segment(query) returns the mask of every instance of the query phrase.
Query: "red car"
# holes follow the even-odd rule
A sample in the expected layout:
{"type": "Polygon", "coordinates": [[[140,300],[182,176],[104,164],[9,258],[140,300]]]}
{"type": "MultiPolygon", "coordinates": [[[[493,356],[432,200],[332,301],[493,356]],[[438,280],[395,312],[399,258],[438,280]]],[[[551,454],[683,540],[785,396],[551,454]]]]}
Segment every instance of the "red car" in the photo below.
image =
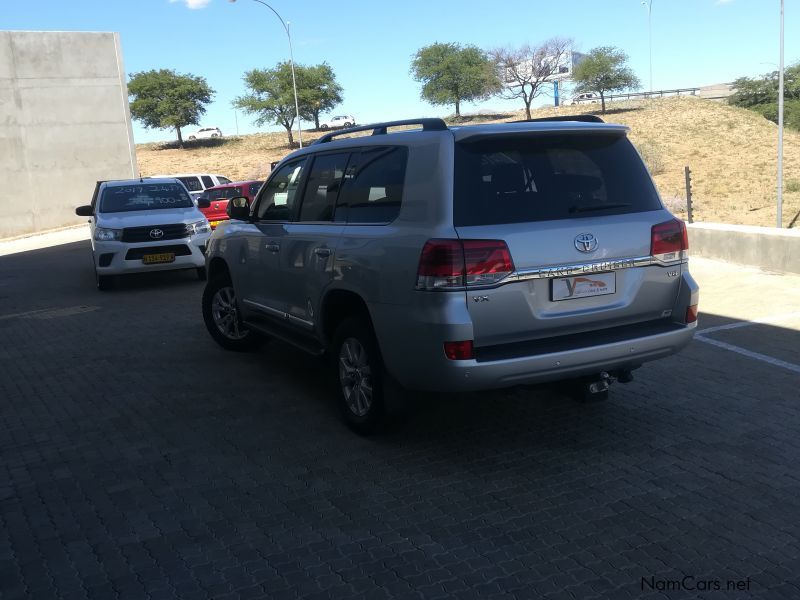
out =
{"type": "Polygon", "coordinates": [[[216,227],[218,223],[229,218],[226,211],[229,199],[232,198],[242,196],[247,198],[250,205],[255,197],[264,181],[241,181],[220,185],[206,189],[198,198],[198,202],[205,200],[209,201],[209,206],[204,208],[201,203],[199,208],[208,220],[212,229],[216,227]]]}

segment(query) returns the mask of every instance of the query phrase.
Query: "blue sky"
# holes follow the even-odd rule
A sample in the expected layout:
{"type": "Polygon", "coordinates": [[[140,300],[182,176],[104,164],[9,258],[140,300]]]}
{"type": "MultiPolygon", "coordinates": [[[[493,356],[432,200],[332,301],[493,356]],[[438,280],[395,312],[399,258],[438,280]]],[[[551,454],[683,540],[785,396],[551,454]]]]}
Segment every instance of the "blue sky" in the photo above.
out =
{"type": "MultiPolygon", "coordinates": [[[[406,0],[395,2],[357,0],[275,0],[269,2],[291,25],[295,61],[306,65],[328,61],[344,89],[344,103],[333,112],[353,114],[360,122],[450,114],[452,108],[430,106],[419,99],[419,86],[409,75],[410,58],[420,48],[434,42],[456,42],[488,48],[538,42],[554,36],[573,37],[577,50],[585,51],[600,45],[616,45],[629,54],[631,66],[647,88],[649,76],[647,8],[638,0],[494,0],[486,3],[469,0],[406,0]]],[[[119,31],[127,73],[158,68],[169,68],[206,77],[217,93],[201,124],[219,126],[227,135],[237,132],[231,100],[244,92],[242,74],[253,68],[269,68],[288,58],[287,38],[279,21],[268,9],[250,0],[139,0],[0,0],[3,6],[0,28],[19,30],[119,31]]],[[[655,89],[701,86],[778,69],[779,0],[652,0],[653,76],[655,89]]],[[[789,0],[785,20],[786,64],[800,60],[800,6],[789,0]]],[[[462,106],[462,112],[522,108],[522,104],[494,98],[481,103],[462,106]]],[[[134,134],[137,142],[172,139],[173,132],[161,130],[145,130],[134,121],[134,134]]],[[[246,115],[238,114],[239,133],[259,131],[246,115]]],[[[552,99],[543,97],[536,104],[552,103],[552,99]]]]}

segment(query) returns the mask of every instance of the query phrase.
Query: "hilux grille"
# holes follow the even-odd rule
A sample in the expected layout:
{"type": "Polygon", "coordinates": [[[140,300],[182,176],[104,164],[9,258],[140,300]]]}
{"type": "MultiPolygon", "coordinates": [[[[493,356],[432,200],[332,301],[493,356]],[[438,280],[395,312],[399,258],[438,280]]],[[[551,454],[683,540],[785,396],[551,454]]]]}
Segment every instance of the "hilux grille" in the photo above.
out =
{"type": "Polygon", "coordinates": [[[189,236],[189,232],[186,224],[169,224],[165,225],[155,225],[139,227],[123,228],[121,241],[126,242],[146,242],[176,239],[181,239],[189,236]],[[154,230],[160,230],[163,235],[150,235],[154,230]]]}

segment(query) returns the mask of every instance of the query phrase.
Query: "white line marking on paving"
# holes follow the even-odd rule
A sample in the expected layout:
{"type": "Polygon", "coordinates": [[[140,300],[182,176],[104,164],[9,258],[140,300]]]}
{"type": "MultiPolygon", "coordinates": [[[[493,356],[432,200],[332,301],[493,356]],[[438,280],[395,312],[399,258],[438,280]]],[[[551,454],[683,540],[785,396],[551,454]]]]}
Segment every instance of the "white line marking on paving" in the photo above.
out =
{"type": "Polygon", "coordinates": [[[711,327],[698,330],[698,334],[705,334],[718,331],[741,328],[761,324],[773,323],[796,318],[800,318],[800,312],[794,312],[757,319],[737,322],[729,324],[711,327]]]}
{"type": "Polygon", "coordinates": [[[737,353],[750,358],[768,363],[778,367],[781,367],[800,374],[800,365],[793,364],[770,356],[755,352],[728,343],[705,337],[699,333],[695,335],[694,339],[737,353]]]}
{"type": "Polygon", "coordinates": [[[0,315],[0,320],[4,320],[17,318],[28,319],[48,319],[76,315],[97,310],[101,307],[95,306],[88,306],[82,305],[78,306],[59,308],[50,308],[5,315],[0,315]]]}

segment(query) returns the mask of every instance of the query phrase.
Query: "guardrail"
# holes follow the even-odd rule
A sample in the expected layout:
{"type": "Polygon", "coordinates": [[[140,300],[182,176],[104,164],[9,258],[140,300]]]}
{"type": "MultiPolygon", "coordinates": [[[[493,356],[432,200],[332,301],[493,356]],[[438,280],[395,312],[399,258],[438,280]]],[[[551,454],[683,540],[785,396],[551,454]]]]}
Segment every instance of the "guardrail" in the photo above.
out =
{"type": "MultiPolygon", "coordinates": [[[[694,88],[686,88],[667,90],[661,90],[649,92],[634,92],[622,94],[616,94],[604,96],[606,101],[612,101],[621,99],[644,98],[671,96],[689,95],[696,96],[701,88],[696,87],[694,88]]],[[[576,98],[572,101],[577,104],[584,103],[591,103],[600,101],[599,95],[589,99],[584,98],[582,99],[576,98]]]]}

